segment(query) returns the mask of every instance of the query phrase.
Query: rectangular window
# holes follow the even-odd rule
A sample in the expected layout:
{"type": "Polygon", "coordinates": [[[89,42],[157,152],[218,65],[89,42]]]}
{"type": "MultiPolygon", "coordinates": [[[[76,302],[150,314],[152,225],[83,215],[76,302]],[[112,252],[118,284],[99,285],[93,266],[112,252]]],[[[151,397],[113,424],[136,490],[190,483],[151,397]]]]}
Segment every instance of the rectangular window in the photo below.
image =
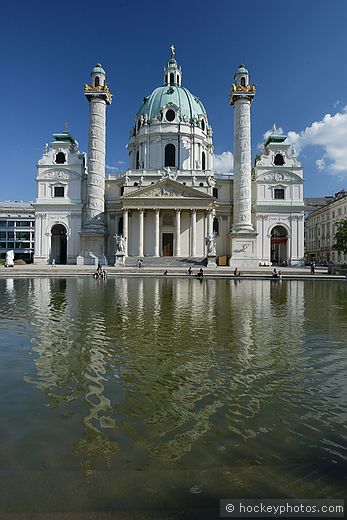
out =
{"type": "Polygon", "coordinates": [[[213,188],[213,197],[218,198],[218,188],[213,188]]]}
{"type": "Polygon", "coordinates": [[[274,199],[282,199],[286,198],[284,196],[284,188],[276,188],[278,189],[274,189],[274,199]]]}
{"type": "Polygon", "coordinates": [[[55,186],[57,187],[54,187],[54,197],[64,197],[64,187],[59,186],[55,186]]]}

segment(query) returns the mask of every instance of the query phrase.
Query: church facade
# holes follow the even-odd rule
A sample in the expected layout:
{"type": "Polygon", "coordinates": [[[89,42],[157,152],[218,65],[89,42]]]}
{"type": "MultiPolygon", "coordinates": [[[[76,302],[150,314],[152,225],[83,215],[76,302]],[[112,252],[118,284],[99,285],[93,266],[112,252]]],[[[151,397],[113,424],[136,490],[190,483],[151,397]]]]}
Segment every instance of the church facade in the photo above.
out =
{"type": "Polygon", "coordinates": [[[251,150],[251,105],[256,92],[255,86],[250,84],[248,71],[242,64],[236,71],[230,97],[234,112],[234,174],[216,175],[213,169],[213,148],[212,131],[203,102],[182,85],[182,70],[178,65],[172,48],[171,57],[164,71],[164,83],[145,98],[136,115],[128,144],[129,168],[120,175],[105,175],[106,138],[106,111],[112,100],[104,68],[98,63],[92,71],[90,84],[84,86],[84,93],[89,103],[89,129],[88,154],[81,152],[75,139],[67,132],[54,134],[54,141],[46,145],[44,153],[38,162],[34,262],[38,264],[50,263],[92,265],[99,262],[110,265],[134,264],[137,259],[168,257],[201,261],[205,259],[208,266],[225,263],[240,268],[287,262],[292,265],[300,262],[304,255],[304,226],[303,171],[295,155],[295,150],[275,128],[252,165],[251,150]]]}

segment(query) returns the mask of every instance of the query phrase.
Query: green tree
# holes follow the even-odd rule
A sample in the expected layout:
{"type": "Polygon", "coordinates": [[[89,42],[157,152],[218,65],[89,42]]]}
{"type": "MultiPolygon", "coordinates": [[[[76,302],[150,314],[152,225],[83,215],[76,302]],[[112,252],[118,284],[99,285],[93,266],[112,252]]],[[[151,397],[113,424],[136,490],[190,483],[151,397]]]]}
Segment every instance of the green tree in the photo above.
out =
{"type": "Polygon", "coordinates": [[[335,242],[333,246],[333,249],[339,251],[337,252],[342,252],[347,255],[347,219],[343,220],[345,221],[340,222],[334,238],[335,242]]]}

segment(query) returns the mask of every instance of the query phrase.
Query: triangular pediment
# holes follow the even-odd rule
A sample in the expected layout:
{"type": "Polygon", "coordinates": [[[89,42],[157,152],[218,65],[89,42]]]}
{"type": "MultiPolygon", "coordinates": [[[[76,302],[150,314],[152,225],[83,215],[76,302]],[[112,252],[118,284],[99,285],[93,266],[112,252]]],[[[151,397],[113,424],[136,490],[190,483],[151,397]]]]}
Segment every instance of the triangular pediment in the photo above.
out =
{"type": "Polygon", "coordinates": [[[139,188],[124,196],[123,197],[124,200],[144,198],[151,198],[156,199],[160,198],[169,199],[176,199],[180,198],[193,199],[198,199],[213,200],[212,196],[192,187],[184,185],[181,183],[171,179],[164,179],[150,185],[139,188]]]}

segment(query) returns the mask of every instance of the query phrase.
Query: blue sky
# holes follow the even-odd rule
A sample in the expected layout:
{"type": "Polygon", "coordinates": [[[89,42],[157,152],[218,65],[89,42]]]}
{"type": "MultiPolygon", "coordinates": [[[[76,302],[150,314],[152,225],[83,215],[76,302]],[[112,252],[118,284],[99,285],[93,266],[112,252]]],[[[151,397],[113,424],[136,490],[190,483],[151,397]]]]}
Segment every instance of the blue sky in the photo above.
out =
{"type": "Polygon", "coordinates": [[[169,58],[169,48],[173,42],[176,48],[176,58],[183,70],[183,84],[203,101],[213,128],[215,153],[228,161],[233,148],[233,112],[228,103],[228,97],[235,70],[240,63],[245,63],[258,90],[252,108],[252,143],[254,156],[265,132],[275,123],[287,133],[300,152],[299,158],[305,169],[305,196],[331,194],[347,186],[347,49],[346,41],[347,3],[343,0],[293,0],[289,2],[253,0],[242,2],[232,0],[138,1],[92,1],[50,2],[22,0],[1,5],[0,38],[2,77],[1,83],[1,146],[2,150],[0,200],[34,200],[36,165],[46,142],[52,140],[52,134],[63,130],[65,121],[69,123],[69,130],[79,142],[81,150],[87,151],[88,104],[83,95],[83,84],[89,81],[91,68],[100,61],[107,72],[107,81],[115,98],[108,110],[107,131],[107,162],[110,172],[126,169],[129,131],[143,97],[162,84],[162,70],[169,58]]]}

